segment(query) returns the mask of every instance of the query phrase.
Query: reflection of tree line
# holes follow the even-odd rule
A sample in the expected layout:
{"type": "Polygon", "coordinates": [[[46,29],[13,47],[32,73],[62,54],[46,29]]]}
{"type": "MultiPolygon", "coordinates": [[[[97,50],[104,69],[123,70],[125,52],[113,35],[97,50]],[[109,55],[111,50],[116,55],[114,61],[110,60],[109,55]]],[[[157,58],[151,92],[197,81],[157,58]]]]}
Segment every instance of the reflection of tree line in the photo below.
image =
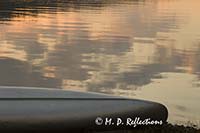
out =
{"type": "Polygon", "coordinates": [[[44,12],[45,8],[52,8],[48,11],[53,11],[57,10],[56,8],[67,11],[70,8],[76,9],[79,10],[79,9],[96,8],[100,9],[102,7],[107,6],[113,4],[117,4],[122,3],[126,1],[131,1],[132,0],[125,0],[125,1],[121,0],[1,0],[0,3],[0,12],[1,10],[0,19],[1,21],[1,18],[10,18],[17,15],[17,16],[21,15],[33,15],[42,12],[44,12]],[[20,11],[17,13],[16,15],[16,11],[20,11]],[[26,8],[29,9],[31,10],[26,10],[26,8]]]}
{"type": "Polygon", "coordinates": [[[136,2],[140,0],[7,0],[5,1],[1,1],[0,3],[6,4],[5,3],[12,5],[54,5],[56,3],[64,3],[69,4],[67,3],[76,4],[97,4],[98,7],[98,3],[100,5],[109,4],[118,3],[130,1],[136,1],[136,2]]]}
{"type": "MultiPolygon", "coordinates": [[[[90,40],[88,35],[90,34],[89,31],[81,33],[80,30],[75,32],[70,30],[64,32],[73,32],[75,37],[81,34],[86,37],[85,41],[82,40],[70,46],[66,45],[68,42],[67,35],[58,35],[62,40],[62,44],[56,45],[55,50],[49,53],[47,52],[46,45],[38,43],[38,33],[30,33],[28,36],[27,33],[17,35],[24,37],[31,37],[30,41],[23,42],[19,39],[13,38],[12,33],[6,36],[11,40],[15,40],[14,45],[19,46],[23,46],[23,50],[27,53],[29,63],[42,57],[38,56],[48,53],[48,57],[43,60],[46,65],[37,68],[33,64],[33,69],[40,69],[36,72],[32,71],[22,71],[30,68],[16,60],[10,59],[5,59],[11,62],[10,65],[7,61],[0,59],[1,64],[5,64],[5,66],[0,66],[1,73],[8,71],[9,72],[16,71],[16,75],[22,75],[22,78],[18,78],[18,76],[14,76],[10,73],[7,73],[7,77],[0,76],[2,82],[1,83],[5,85],[9,84],[35,86],[35,85],[49,87],[56,87],[62,86],[62,79],[80,81],[85,82],[83,81],[92,77],[88,72],[93,72],[97,74],[96,80],[100,76],[104,77],[104,82],[96,83],[92,81],[87,82],[87,87],[93,91],[99,91],[104,88],[115,89],[118,83],[124,89],[130,89],[127,86],[131,85],[142,86],[150,83],[152,78],[158,78],[160,73],[165,72],[180,72],[180,70],[176,70],[176,67],[183,66],[184,60],[190,56],[186,50],[184,54],[177,53],[174,48],[170,48],[173,52],[170,56],[166,53],[169,48],[163,46],[157,46],[156,49],[157,53],[154,62],[149,64],[136,64],[139,66],[135,72],[134,67],[134,60],[127,60],[127,63],[117,68],[116,66],[124,63],[123,61],[127,59],[127,56],[123,56],[129,51],[132,42],[129,41],[129,37],[125,38],[120,43],[117,37],[113,39],[114,41],[110,44],[102,42],[99,40],[90,40]],[[56,77],[52,78],[48,77],[44,77],[42,72],[45,67],[58,67],[54,72],[56,77]],[[84,54],[90,54],[94,55],[94,59],[100,58],[100,60],[96,60],[92,62],[83,62],[84,59],[90,58],[90,56],[86,57],[83,57],[84,54]],[[130,67],[129,71],[118,71],[123,67],[127,70],[126,64],[130,67]],[[22,65],[16,65],[15,62],[18,62],[22,65]],[[105,66],[110,66],[107,71],[105,66]],[[87,68],[81,68],[84,64],[87,68]],[[102,47],[105,51],[101,52],[102,47]],[[115,70],[119,73],[114,74],[115,70]],[[13,76],[13,80],[9,78],[13,76]]],[[[66,7],[66,11],[68,7],[77,8],[86,8],[89,6],[105,6],[109,4],[109,1],[96,0],[99,4],[92,5],[90,0],[85,1],[79,0],[66,1],[64,0],[29,0],[22,2],[24,0],[9,0],[9,2],[3,4],[8,4],[8,6],[3,6],[4,9],[0,7],[0,10],[9,9],[7,17],[14,11],[18,8],[22,7],[22,14],[29,12],[36,14],[42,10],[36,9],[43,7],[66,7]],[[32,10],[23,10],[26,8],[30,8],[32,10]],[[13,6],[13,1],[17,2],[13,6]],[[56,5],[60,3],[62,5],[56,5]]],[[[147,33],[145,29],[146,24],[141,22],[140,12],[136,12],[133,16],[134,24],[134,30],[136,31],[135,36],[141,36],[154,38],[156,33],[164,29],[163,33],[166,32],[174,25],[179,25],[176,21],[176,17],[170,16],[166,19],[166,17],[155,23],[151,24],[151,31],[147,33]],[[142,31],[140,31],[142,27],[142,31]]],[[[194,63],[194,73],[199,73],[200,64],[197,62],[194,63]]],[[[44,33],[51,33],[57,40],[57,30],[44,31],[44,33]]],[[[200,57],[199,58],[200,49],[198,49],[192,60],[199,61],[200,57]]],[[[110,5],[117,2],[110,0],[110,5]]],[[[4,3],[1,0],[0,3],[4,3]]],[[[55,8],[50,10],[56,10],[55,8]]]]}

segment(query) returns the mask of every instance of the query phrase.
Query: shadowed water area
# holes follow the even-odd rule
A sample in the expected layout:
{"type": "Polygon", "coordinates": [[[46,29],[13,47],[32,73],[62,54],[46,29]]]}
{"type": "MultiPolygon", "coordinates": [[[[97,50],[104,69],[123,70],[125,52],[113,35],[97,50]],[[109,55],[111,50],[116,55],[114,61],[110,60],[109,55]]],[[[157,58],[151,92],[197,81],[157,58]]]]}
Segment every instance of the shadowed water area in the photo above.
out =
{"type": "Polygon", "coordinates": [[[135,0],[0,0],[0,86],[27,86],[42,87],[61,88],[69,90],[73,90],[99,92],[113,95],[150,100],[162,103],[169,109],[169,122],[175,124],[194,125],[200,127],[200,50],[200,0],[135,0]]]}

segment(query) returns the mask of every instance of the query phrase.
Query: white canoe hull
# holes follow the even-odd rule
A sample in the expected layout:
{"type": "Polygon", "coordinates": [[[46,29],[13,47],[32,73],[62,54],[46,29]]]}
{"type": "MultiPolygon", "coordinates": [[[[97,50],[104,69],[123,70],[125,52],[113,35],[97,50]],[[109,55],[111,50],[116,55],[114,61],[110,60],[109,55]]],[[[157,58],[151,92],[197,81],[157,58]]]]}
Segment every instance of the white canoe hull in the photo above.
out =
{"type": "Polygon", "coordinates": [[[110,96],[93,93],[83,93],[79,92],[67,91],[55,89],[38,89],[34,88],[14,87],[0,87],[0,130],[38,131],[49,130],[49,131],[58,130],[69,130],[78,129],[83,130],[100,129],[102,130],[128,127],[134,128],[126,125],[116,126],[116,122],[118,118],[119,118],[126,122],[127,118],[134,118],[138,117],[141,119],[145,119],[149,118],[152,120],[162,121],[163,123],[166,122],[168,115],[167,110],[162,104],[147,101],[117,97],[110,96]],[[114,123],[113,125],[104,125],[107,118],[112,118],[114,123]],[[99,116],[103,121],[102,125],[97,124],[95,121],[99,116]]]}

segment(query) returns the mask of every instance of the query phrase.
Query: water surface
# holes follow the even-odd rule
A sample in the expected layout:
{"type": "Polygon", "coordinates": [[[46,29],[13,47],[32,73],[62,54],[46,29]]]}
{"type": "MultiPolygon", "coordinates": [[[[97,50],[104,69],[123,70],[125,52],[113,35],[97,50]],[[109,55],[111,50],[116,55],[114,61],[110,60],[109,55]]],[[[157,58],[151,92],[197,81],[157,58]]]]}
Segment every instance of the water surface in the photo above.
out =
{"type": "Polygon", "coordinates": [[[200,127],[200,108],[199,104],[200,98],[200,15],[200,0],[141,0],[51,0],[4,0],[0,2],[0,85],[17,86],[52,87],[74,90],[98,92],[127,97],[144,99],[156,101],[162,103],[168,107],[170,115],[169,122],[176,124],[181,124],[190,125],[194,124],[200,127]]]}

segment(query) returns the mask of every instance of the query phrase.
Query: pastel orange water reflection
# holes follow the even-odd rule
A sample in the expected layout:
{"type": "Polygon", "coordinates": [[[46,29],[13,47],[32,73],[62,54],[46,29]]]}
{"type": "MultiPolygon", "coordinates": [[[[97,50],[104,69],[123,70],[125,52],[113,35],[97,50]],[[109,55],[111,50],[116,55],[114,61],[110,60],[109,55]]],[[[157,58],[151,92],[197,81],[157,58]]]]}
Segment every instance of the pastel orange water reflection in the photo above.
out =
{"type": "Polygon", "coordinates": [[[200,2],[197,0],[190,1],[186,0],[131,1],[113,0],[91,2],[93,1],[69,1],[61,0],[52,2],[42,1],[21,1],[9,0],[6,4],[0,8],[2,15],[0,15],[0,85],[34,86],[45,87],[55,87],[74,90],[99,92],[128,97],[147,99],[163,103],[169,108],[170,114],[169,121],[173,123],[179,123],[187,125],[189,121],[199,126],[200,116],[200,110],[198,102],[200,99],[199,91],[200,79],[200,30],[199,26],[200,20],[199,8],[200,2]],[[14,5],[8,3],[14,1],[14,5]]]}

